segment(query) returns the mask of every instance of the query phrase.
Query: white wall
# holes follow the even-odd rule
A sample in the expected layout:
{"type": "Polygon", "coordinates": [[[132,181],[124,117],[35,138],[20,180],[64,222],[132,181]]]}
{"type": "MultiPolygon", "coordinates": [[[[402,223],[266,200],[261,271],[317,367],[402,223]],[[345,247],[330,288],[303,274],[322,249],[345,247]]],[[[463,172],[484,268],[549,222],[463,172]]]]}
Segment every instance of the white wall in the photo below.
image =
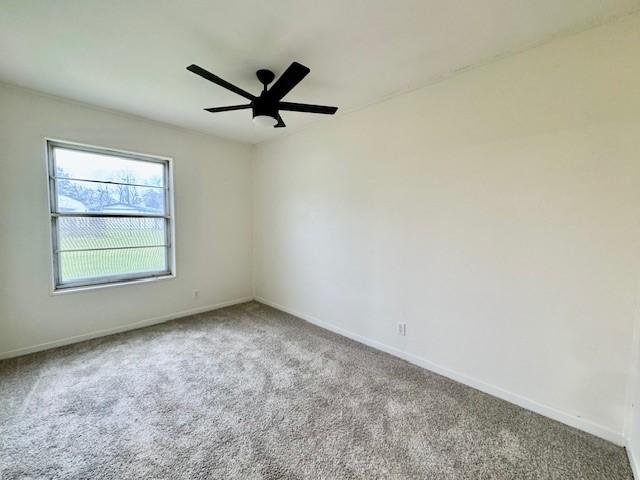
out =
{"type": "Polygon", "coordinates": [[[24,353],[44,344],[56,345],[70,338],[128,328],[144,321],[167,317],[251,296],[251,147],[124,115],[114,113],[0,84],[0,357],[24,353]],[[177,279],[50,296],[51,258],[46,174],[43,141],[48,137],[138,152],[174,157],[177,279]],[[193,299],[194,289],[200,290],[199,298],[193,299]]]}
{"type": "Polygon", "coordinates": [[[439,83],[256,147],[254,208],[255,288],[259,298],[533,409],[622,444],[626,389],[639,262],[640,168],[640,16],[636,15],[466,72],[439,83]],[[407,321],[407,337],[396,336],[397,321],[407,321]]]}

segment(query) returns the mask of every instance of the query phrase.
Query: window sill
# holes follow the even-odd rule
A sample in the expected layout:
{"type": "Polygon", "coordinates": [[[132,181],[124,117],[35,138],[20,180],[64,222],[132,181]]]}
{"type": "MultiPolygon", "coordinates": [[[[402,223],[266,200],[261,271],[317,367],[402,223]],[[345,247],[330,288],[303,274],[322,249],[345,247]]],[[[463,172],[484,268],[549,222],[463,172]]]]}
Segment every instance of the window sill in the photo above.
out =
{"type": "Polygon", "coordinates": [[[50,296],[65,295],[63,294],[82,292],[93,290],[126,286],[132,285],[149,283],[166,280],[175,279],[177,275],[173,274],[160,276],[136,279],[118,282],[81,286],[65,288],[55,288],[50,292],[50,296]]]}

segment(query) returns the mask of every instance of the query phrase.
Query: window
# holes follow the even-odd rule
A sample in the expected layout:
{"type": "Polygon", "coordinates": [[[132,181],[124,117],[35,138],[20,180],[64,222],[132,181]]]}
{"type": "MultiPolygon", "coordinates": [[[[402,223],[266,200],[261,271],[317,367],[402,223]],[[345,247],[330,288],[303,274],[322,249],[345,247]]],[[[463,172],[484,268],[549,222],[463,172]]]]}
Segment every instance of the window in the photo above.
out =
{"type": "Polygon", "coordinates": [[[54,284],[56,290],[93,285],[110,284],[143,279],[171,276],[174,271],[174,258],[171,177],[170,159],[128,153],[49,140],[47,144],[52,232],[54,284]]]}

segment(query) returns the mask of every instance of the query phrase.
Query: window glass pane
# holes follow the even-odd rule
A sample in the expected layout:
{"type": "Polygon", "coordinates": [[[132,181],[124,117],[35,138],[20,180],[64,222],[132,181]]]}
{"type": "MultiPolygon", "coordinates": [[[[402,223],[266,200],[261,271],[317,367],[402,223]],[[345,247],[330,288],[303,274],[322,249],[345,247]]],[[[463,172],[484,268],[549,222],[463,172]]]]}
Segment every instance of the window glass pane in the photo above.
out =
{"type": "Polygon", "coordinates": [[[88,180],[107,181],[143,185],[164,186],[164,167],[162,163],[130,159],[114,156],[55,147],[54,151],[55,163],[55,176],[88,180]]]}
{"type": "Polygon", "coordinates": [[[168,271],[166,263],[166,247],[150,247],[148,248],[136,248],[111,250],[60,252],[59,257],[60,275],[62,283],[67,283],[80,280],[86,280],[99,277],[142,274],[146,272],[161,272],[168,271]]]}
{"type": "Polygon", "coordinates": [[[123,247],[155,246],[166,244],[166,221],[162,218],[135,218],[89,217],[60,217],[58,221],[59,233],[59,250],[69,250],[123,247]]]}
{"type": "Polygon", "coordinates": [[[155,275],[170,274],[172,261],[167,256],[175,250],[167,245],[171,218],[163,218],[171,213],[167,208],[170,196],[166,176],[170,167],[169,162],[159,158],[146,160],[124,153],[114,153],[106,149],[89,152],[63,143],[51,142],[49,160],[53,176],[52,201],[55,205],[54,232],[56,278],[60,286],[100,284],[155,275]]]}
{"type": "Polygon", "coordinates": [[[165,190],[161,188],[144,187],[62,179],[56,179],[57,212],[63,213],[76,212],[111,213],[116,214],[165,214],[165,190]]]}

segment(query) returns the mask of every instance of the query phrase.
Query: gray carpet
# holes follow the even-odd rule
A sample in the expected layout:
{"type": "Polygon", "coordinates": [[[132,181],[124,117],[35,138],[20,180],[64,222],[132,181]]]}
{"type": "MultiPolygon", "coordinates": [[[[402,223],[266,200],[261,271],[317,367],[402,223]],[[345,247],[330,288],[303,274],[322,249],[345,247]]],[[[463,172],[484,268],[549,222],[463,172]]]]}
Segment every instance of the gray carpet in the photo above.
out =
{"type": "Polygon", "coordinates": [[[249,303],[152,327],[0,362],[0,479],[13,479],[554,479],[630,480],[632,476],[624,450],[606,442],[364,346],[257,303],[249,303]]]}

